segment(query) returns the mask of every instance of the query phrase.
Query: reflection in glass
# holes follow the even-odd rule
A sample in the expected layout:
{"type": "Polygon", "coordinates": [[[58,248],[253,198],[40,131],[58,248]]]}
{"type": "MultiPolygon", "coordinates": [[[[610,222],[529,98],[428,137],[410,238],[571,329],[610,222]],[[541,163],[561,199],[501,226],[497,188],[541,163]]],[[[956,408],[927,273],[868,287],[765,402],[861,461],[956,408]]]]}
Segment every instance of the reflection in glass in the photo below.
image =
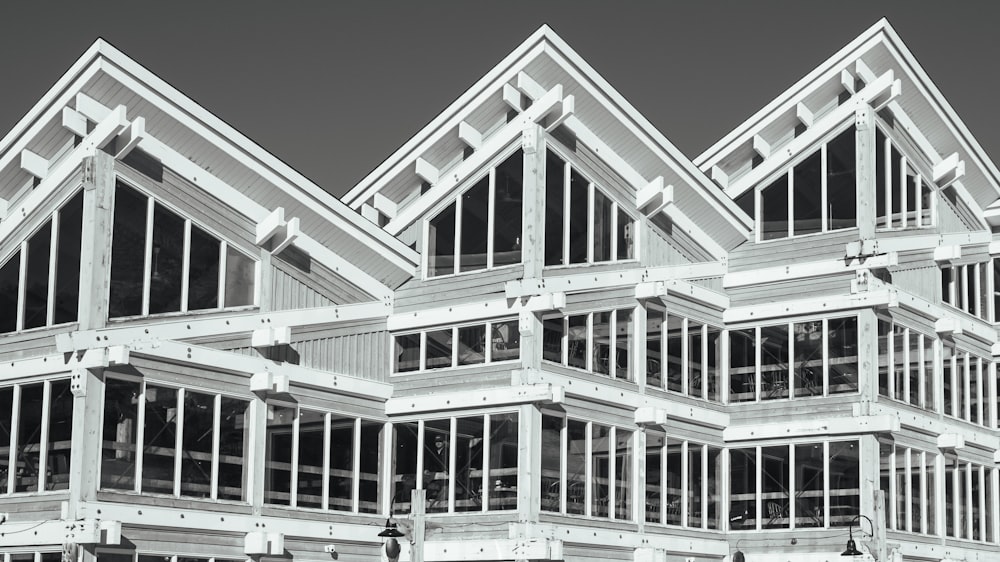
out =
{"type": "Polygon", "coordinates": [[[225,293],[225,307],[248,306],[254,304],[255,261],[231,247],[227,247],[225,293]]]}
{"type": "Polygon", "coordinates": [[[646,505],[644,511],[645,522],[660,523],[662,519],[662,498],[665,497],[663,487],[662,477],[663,463],[663,448],[665,441],[665,436],[647,433],[645,456],[646,487],[645,494],[646,505]]]}
{"type": "Polygon", "coordinates": [[[18,302],[20,267],[20,251],[17,251],[0,269],[0,332],[14,332],[17,328],[18,302]]]}
{"type": "Polygon", "coordinates": [[[46,222],[44,226],[28,239],[27,261],[25,271],[24,304],[24,329],[30,329],[45,326],[47,322],[47,312],[50,252],[52,228],[51,222],[46,222]]]}
{"type": "Polygon", "coordinates": [[[588,201],[589,185],[585,178],[574,170],[571,170],[569,196],[570,194],[569,221],[569,264],[586,263],[588,260],[588,243],[589,211],[588,201]]]}
{"type": "Polygon", "coordinates": [[[549,361],[561,364],[563,362],[562,355],[562,348],[564,321],[562,317],[557,316],[543,317],[543,359],[549,361]]]}
{"type": "Polygon", "coordinates": [[[824,527],[824,478],[823,473],[824,455],[822,442],[795,445],[796,488],[795,493],[795,527],[824,527]]]}
{"type": "Polygon", "coordinates": [[[486,176],[461,195],[462,205],[460,229],[461,235],[461,246],[459,254],[459,271],[466,271],[483,269],[487,268],[487,247],[489,196],[489,176],[486,176]]]}
{"type": "Polygon", "coordinates": [[[105,394],[101,478],[101,487],[107,489],[130,490],[135,489],[135,464],[137,411],[140,394],[140,386],[137,382],[108,378],[105,383],[105,394]]]}
{"type": "Polygon", "coordinates": [[[147,207],[148,197],[118,182],[115,193],[113,238],[111,267],[109,313],[110,318],[142,314],[143,284],[145,265],[145,248],[147,207]]]}
{"type": "MultiPolygon", "coordinates": [[[[70,389],[70,381],[66,379],[51,382],[48,421],[47,457],[45,463],[47,476],[45,490],[64,490],[69,488],[70,466],[70,451],[72,444],[73,394],[70,389]]],[[[0,447],[2,447],[2,430],[0,430],[0,447]]],[[[2,398],[0,398],[0,411],[2,411],[2,398]]],[[[0,416],[0,425],[4,422],[0,416]]],[[[4,472],[1,465],[0,472],[4,472]]]]}
{"type": "Polygon", "coordinates": [[[511,320],[509,321],[495,322],[491,323],[492,342],[491,357],[491,361],[495,362],[499,361],[516,360],[520,358],[520,337],[519,324],[518,320],[511,320]]]}
{"type": "MultiPolygon", "coordinates": [[[[378,480],[380,464],[379,460],[380,440],[383,424],[378,422],[362,420],[361,427],[359,490],[359,513],[375,513],[379,512],[378,500],[379,484],[378,480]]],[[[331,510],[337,508],[331,502],[331,510]]]]}
{"type": "Polygon", "coordinates": [[[220,410],[219,460],[217,498],[229,500],[245,500],[247,469],[245,459],[248,437],[250,401],[222,396],[220,410]]]}
{"type": "Polygon", "coordinates": [[[220,242],[200,228],[192,225],[190,235],[190,255],[188,281],[188,310],[195,310],[218,308],[219,276],[220,242]]]}
{"type": "Polygon", "coordinates": [[[489,510],[517,510],[517,477],[518,455],[518,426],[516,414],[490,415],[490,431],[489,440],[490,446],[488,483],[491,487],[489,495],[489,510]]]}
{"type": "Polygon", "coordinates": [[[795,396],[800,397],[823,395],[823,321],[811,321],[793,324],[794,336],[794,364],[792,369],[794,378],[795,396]]]}
{"type": "Polygon", "coordinates": [[[730,530],[756,529],[756,477],[757,465],[755,448],[730,449],[730,530]]]}
{"type": "Polygon", "coordinates": [[[298,451],[296,501],[298,507],[322,508],[323,490],[323,471],[324,457],[327,453],[325,437],[325,414],[301,408],[299,415],[298,438],[298,451]]]}
{"type": "Polygon", "coordinates": [[[151,262],[149,308],[151,314],[180,311],[184,244],[184,220],[158,203],[154,207],[153,230],[153,242],[151,262]]]}
{"type": "Polygon", "coordinates": [[[855,153],[856,147],[855,128],[851,127],[830,141],[827,146],[827,229],[831,230],[854,227],[856,223],[856,179],[855,175],[856,159],[855,153]]]}
{"type": "MultiPolygon", "coordinates": [[[[830,394],[853,392],[858,391],[858,339],[857,316],[828,320],[829,390],[830,394]]],[[[881,380],[881,365],[882,357],[880,352],[880,382],[881,380]]]]}
{"type": "Polygon", "coordinates": [[[147,383],[145,393],[144,427],[142,470],[143,476],[142,491],[151,493],[174,494],[174,471],[176,452],[176,426],[179,410],[177,400],[177,390],[153,385],[147,383]]]}
{"type": "Polygon", "coordinates": [[[35,383],[21,386],[20,401],[17,435],[17,449],[14,456],[14,461],[17,467],[15,475],[13,492],[39,491],[39,477],[41,469],[40,445],[43,415],[43,409],[44,383],[35,383]]]}
{"type": "Polygon", "coordinates": [[[546,176],[545,190],[546,196],[545,229],[545,265],[561,265],[563,261],[563,215],[565,192],[564,180],[565,176],[565,163],[551,151],[547,151],[545,172],[546,176]]]}
{"type": "Polygon", "coordinates": [[[561,434],[563,423],[563,418],[549,415],[542,415],[541,480],[542,499],[541,508],[544,511],[561,512],[561,471],[560,464],[561,434]]]}
{"type": "Polygon", "coordinates": [[[793,168],[793,199],[794,235],[800,235],[820,232],[822,228],[822,189],[821,152],[817,151],[793,168]]]}
{"type": "Polygon", "coordinates": [[[780,325],[761,328],[760,352],[761,356],[761,385],[760,394],[762,400],[789,398],[789,392],[789,329],[787,325],[780,325]]]}
{"type": "Polygon", "coordinates": [[[485,363],[485,350],[486,327],[485,323],[480,325],[459,327],[458,332],[457,356],[459,365],[467,365],[485,363]]]}
{"type": "Polygon", "coordinates": [[[426,491],[426,510],[430,513],[448,511],[449,495],[449,488],[451,481],[450,456],[451,442],[450,419],[426,421],[424,425],[423,446],[423,487],[426,491]]]}
{"type": "Polygon", "coordinates": [[[406,372],[419,370],[420,364],[420,333],[395,336],[394,372],[406,372]]]}
{"type": "Polygon", "coordinates": [[[430,369],[448,367],[452,366],[452,331],[449,327],[448,329],[431,331],[427,332],[426,337],[425,362],[425,368],[430,369]]]}
{"type": "Polygon", "coordinates": [[[584,514],[586,506],[586,473],[587,469],[586,446],[587,441],[586,428],[586,423],[577,420],[569,419],[567,423],[566,460],[566,471],[567,475],[566,484],[566,512],[570,514],[584,514]]]}
{"type": "MultiPolygon", "coordinates": [[[[484,482],[483,466],[484,432],[484,416],[479,416],[464,418],[458,418],[456,422],[455,479],[455,510],[459,512],[466,511],[479,511],[483,508],[482,501],[484,482]]],[[[558,443],[554,451],[558,454],[558,443]]]]}
{"type": "Polygon", "coordinates": [[[523,177],[523,152],[519,149],[496,168],[495,177],[493,248],[493,265],[498,266],[521,263],[521,239],[523,212],[522,207],[523,177]]]}
{"type": "Polygon", "coordinates": [[[788,236],[789,229],[788,218],[788,179],[787,174],[783,174],[761,191],[761,206],[762,210],[761,231],[761,239],[766,240],[784,238],[788,236]]]}
{"type": "Polygon", "coordinates": [[[297,408],[272,405],[268,405],[266,433],[265,479],[264,502],[269,504],[284,505],[291,505],[291,478],[294,422],[297,414],[297,408]]]}
{"type": "Polygon", "coordinates": [[[729,370],[730,389],[729,398],[730,402],[754,401],[756,396],[755,392],[756,384],[756,333],[754,328],[740,330],[729,330],[730,365],[729,370]]]}

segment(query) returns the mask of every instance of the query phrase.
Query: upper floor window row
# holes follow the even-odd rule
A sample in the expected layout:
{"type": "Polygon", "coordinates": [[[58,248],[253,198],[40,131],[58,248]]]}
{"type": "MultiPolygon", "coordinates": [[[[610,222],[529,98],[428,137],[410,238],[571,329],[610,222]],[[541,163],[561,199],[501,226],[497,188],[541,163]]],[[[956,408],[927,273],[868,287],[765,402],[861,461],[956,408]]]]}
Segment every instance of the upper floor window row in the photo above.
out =
{"type": "Polygon", "coordinates": [[[77,321],[78,315],[83,205],[83,191],[76,194],[20,246],[0,268],[0,332],[11,332],[77,321]]]}
{"type": "Polygon", "coordinates": [[[878,318],[878,348],[879,394],[932,411],[937,411],[935,392],[934,353],[935,339],[908,328],[898,325],[887,319],[878,318]]]}
{"type": "Polygon", "coordinates": [[[991,362],[954,346],[950,342],[942,345],[942,383],[943,413],[972,423],[992,428],[994,423],[992,416],[992,406],[995,402],[995,380],[991,380],[991,362]]]}
{"type": "Polygon", "coordinates": [[[587,180],[573,165],[557,156],[551,149],[546,153],[545,178],[545,266],[582,264],[635,259],[636,221],[596,184],[587,180]]]}
{"type": "Polygon", "coordinates": [[[991,265],[990,261],[957,265],[946,265],[941,267],[941,279],[942,301],[967,313],[990,322],[991,305],[990,296],[992,292],[994,299],[994,308],[998,302],[997,295],[991,289],[990,283],[995,283],[995,263],[991,265]]]}
{"type": "Polygon", "coordinates": [[[877,129],[875,145],[876,201],[876,212],[877,228],[884,229],[925,228],[934,225],[934,207],[933,186],[918,173],[915,168],[881,129],[877,129]]]}
{"type": "Polygon", "coordinates": [[[428,222],[427,249],[427,277],[434,277],[521,263],[523,168],[523,153],[521,148],[494,167],[428,222]]]}
{"type": "Polygon", "coordinates": [[[72,437],[73,401],[69,379],[57,379],[40,382],[0,387],[0,494],[38,492],[69,489],[70,453],[72,437]]]}
{"type": "Polygon", "coordinates": [[[516,360],[520,359],[520,334],[517,318],[508,320],[495,320],[485,323],[428,330],[394,336],[393,372],[398,373],[516,360]]]}
{"type": "Polygon", "coordinates": [[[699,398],[715,401],[720,401],[720,383],[722,372],[721,349],[721,329],[675,314],[669,314],[664,308],[649,304],[646,311],[646,383],[648,387],[661,388],[699,398]]]}
{"type": "Polygon", "coordinates": [[[109,318],[247,306],[255,304],[256,261],[178,215],[153,199],[119,181],[116,186],[115,195],[109,310],[109,318]]]}
{"type": "MultiPolygon", "coordinates": [[[[856,148],[855,129],[851,127],[834,137],[769,183],[756,191],[757,224],[760,240],[771,240],[856,227],[857,214],[856,201],[856,148]]],[[[745,206],[751,203],[745,198],[741,203],[745,206]]]]}
{"type": "Polygon", "coordinates": [[[629,358],[634,342],[633,308],[601,311],[565,316],[551,316],[543,319],[543,360],[624,380],[634,380],[629,358]]]}

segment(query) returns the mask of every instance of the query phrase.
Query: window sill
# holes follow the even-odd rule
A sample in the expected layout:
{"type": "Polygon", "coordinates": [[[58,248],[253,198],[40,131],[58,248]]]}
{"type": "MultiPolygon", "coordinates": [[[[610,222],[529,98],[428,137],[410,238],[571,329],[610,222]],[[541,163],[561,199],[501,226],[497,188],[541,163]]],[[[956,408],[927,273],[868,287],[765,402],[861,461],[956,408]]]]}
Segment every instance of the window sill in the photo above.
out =
{"type": "Polygon", "coordinates": [[[153,321],[175,319],[191,317],[202,317],[224,313],[236,313],[251,312],[259,310],[259,306],[255,305],[243,305],[245,306],[187,311],[180,311],[150,314],[146,315],[121,316],[107,319],[109,324],[115,324],[147,320],[153,321]]]}
{"type": "Polygon", "coordinates": [[[505,265],[458,272],[439,275],[429,276],[425,267],[423,271],[422,280],[426,282],[447,279],[454,279],[473,276],[477,274],[482,274],[494,272],[501,272],[515,269],[519,267],[523,267],[523,262],[505,265]]]}

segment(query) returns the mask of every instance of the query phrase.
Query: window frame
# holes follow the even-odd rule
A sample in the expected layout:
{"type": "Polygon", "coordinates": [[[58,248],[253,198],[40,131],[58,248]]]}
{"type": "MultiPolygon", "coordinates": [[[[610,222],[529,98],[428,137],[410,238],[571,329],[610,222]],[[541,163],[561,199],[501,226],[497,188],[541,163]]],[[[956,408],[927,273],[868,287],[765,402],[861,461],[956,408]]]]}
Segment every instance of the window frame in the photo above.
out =
{"type": "Polygon", "coordinates": [[[648,322],[650,310],[655,310],[662,314],[663,321],[660,332],[659,385],[649,385],[650,356],[646,355],[646,387],[716,403],[723,403],[724,372],[728,372],[728,357],[724,356],[722,344],[724,337],[728,337],[728,329],[716,323],[699,318],[694,318],[683,314],[671,313],[670,308],[662,304],[648,302],[641,305],[645,310],[646,324],[644,328],[644,344],[649,341],[648,322]],[[669,333],[666,328],[671,317],[681,319],[681,391],[669,388],[669,372],[663,368],[669,363],[663,359],[669,359],[669,333]],[[698,359],[699,370],[702,374],[702,383],[697,395],[692,391],[690,381],[691,338],[699,335],[701,339],[701,347],[698,359]],[[715,367],[715,376],[717,387],[714,399],[710,397],[711,378],[705,374],[709,367],[710,350],[709,337],[713,333],[718,335],[716,346],[718,355],[715,367]],[[689,329],[692,324],[696,325],[700,334],[695,334],[689,329]]]}
{"type": "Polygon", "coordinates": [[[523,360],[523,350],[520,345],[520,332],[518,336],[518,357],[514,359],[493,360],[492,332],[496,325],[519,321],[517,317],[498,317],[475,321],[471,321],[440,326],[431,326],[395,332],[390,332],[389,356],[391,377],[403,376],[440,371],[448,369],[460,369],[481,368],[486,365],[505,364],[517,363],[523,360]],[[460,364],[457,344],[460,330],[467,327],[484,326],[487,339],[484,351],[483,363],[460,364]],[[427,368],[426,364],[427,354],[427,333],[449,330],[451,334],[452,345],[450,362],[448,366],[427,368]],[[397,369],[398,361],[396,350],[396,337],[419,335],[418,358],[419,364],[417,369],[401,371],[397,369]]]}
{"type": "MultiPolygon", "coordinates": [[[[62,381],[70,381],[69,377],[32,377],[8,384],[0,385],[0,389],[12,388],[12,398],[9,422],[10,440],[7,444],[7,472],[5,480],[0,481],[0,497],[20,497],[31,495],[67,494],[70,488],[55,490],[47,490],[49,474],[48,465],[50,459],[49,440],[51,420],[52,383],[62,381]],[[37,480],[35,490],[23,491],[15,492],[17,471],[10,468],[18,465],[19,434],[21,399],[21,389],[25,386],[39,384],[43,384],[38,452],[39,458],[37,480]]],[[[72,415],[69,420],[72,429],[72,415]]]]}
{"type": "Polygon", "coordinates": [[[569,312],[557,312],[543,315],[543,326],[545,320],[560,319],[562,324],[562,333],[560,347],[561,361],[557,363],[544,357],[544,348],[541,360],[545,363],[556,365],[579,372],[585,372],[597,376],[635,384],[637,380],[635,360],[639,339],[637,329],[637,320],[640,303],[633,306],[621,306],[608,309],[591,309],[569,312]],[[585,316],[586,331],[585,368],[576,367],[570,364],[569,355],[569,318],[585,316]],[[595,369],[595,354],[597,349],[595,335],[595,314],[611,313],[608,321],[609,331],[609,340],[608,373],[602,373],[595,369]],[[618,311],[631,310],[629,343],[626,348],[627,368],[624,378],[617,376],[618,354],[616,326],[618,325],[618,311]]]}
{"type": "MultiPolygon", "coordinates": [[[[928,156],[921,150],[905,134],[891,126],[876,114],[871,140],[876,157],[872,165],[873,174],[877,173],[877,151],[881,148],[886,165],[884,182],[885,190],[885,217],[880,222],[876,207],[875,220],[875,232],[890,232],[934,228],[938,223],[939,216],[940,190],[934,182],[927,179],[933,176],[928,156]],[[893,227],[892,196],[892,176],[891,155],[893,146],[901,155],[900,170],[900,180],[902,227],[893,227]],[[909,224],[909,209],[902,209],[902,203],[907,203],[906,182],[908,166],[913,168],[916,179],[916,190],[918,206],[914,210],[914,225],[909,224]],[[931,197],[930,224],[923,224],[922,215],[919,211],[923,210],[922,204],[921,189],[924,185],[929,186],[931,197]],[[884,147],[877,146],[878,132],[885,136],[886,140],[884,147]]],[[[877,178],[873,179],[877,191],[877,178]]],[[[878,193],[874,193],[875,199],[878,200],[878,193]]]]}

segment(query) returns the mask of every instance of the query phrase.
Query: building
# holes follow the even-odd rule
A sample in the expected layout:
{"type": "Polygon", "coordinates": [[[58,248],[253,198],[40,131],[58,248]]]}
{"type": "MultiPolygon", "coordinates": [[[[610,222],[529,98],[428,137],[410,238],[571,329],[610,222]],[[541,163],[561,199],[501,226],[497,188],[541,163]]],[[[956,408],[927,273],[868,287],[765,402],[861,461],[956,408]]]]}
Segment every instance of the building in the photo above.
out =
{"type": "Polygon", "coordinates": [[[405,530],[400,560],[821,561],[839,559],[850,533],[867,560],[994,560],[1000,551],[996,348],[998,315],[993,227],[1000,223],[1000,173],[884,19],[691,162],[548,27],[541,28],[339,201],[107,43],[97,41],[0,143],[0,549],[6,562],[94,561],[383,560],[387,518],[405,530]]]}

